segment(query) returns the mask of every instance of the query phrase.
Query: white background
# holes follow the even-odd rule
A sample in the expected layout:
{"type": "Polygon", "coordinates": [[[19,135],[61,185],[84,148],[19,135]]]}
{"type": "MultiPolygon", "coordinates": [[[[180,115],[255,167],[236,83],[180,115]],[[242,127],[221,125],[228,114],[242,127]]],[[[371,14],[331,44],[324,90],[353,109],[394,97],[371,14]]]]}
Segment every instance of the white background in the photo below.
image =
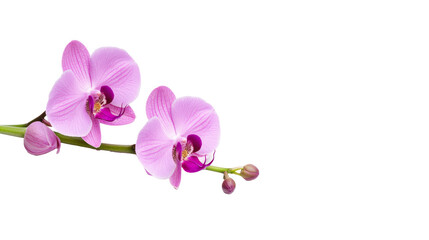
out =
{"type": "Polygon", "coordinates": [[[0,135],[0,239],[319,239],[429,239],[429,209],[429,92],[429,8],[423,1],[162,1],[120,1],[66,1],[0,2],[0,124],[24,123],[39,115],[45,108],[49,92],[61,73],[61,58],[64,47],[73,39],[83,42],[91,52],[100,47],[113,46],[125,49],[141,67],[142,85],[139,98],[131,104],[138,117],[133,124],[121,127],[102,126],[103,142],[133,144],[146,121],[145,102],[152,89],[166,84],[179,96],[199,96],[214,106],[221,120],[221,142],[213,165],[231,167],[252,163],[260,167],[260,177],[251,183],[236,177],[237,189],[232,195],[223,195],[221,174],[206,171],[184,175],[179,190],[174,190],[167,181],[149,177],[134,155],[100,152],[63,144],[60,154],[51,153],[37,157],[27,154],[21,139],[0,135]]]}

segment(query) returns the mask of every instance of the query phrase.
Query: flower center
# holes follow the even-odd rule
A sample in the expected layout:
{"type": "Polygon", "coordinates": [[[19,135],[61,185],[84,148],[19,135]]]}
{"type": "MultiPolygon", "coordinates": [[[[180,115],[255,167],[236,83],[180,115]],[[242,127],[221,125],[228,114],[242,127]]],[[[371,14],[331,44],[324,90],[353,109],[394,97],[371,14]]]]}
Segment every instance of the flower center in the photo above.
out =
{"type": "Polygon", "coordinates": [[[99,112],[101,110],[102,104],[98,102],[97,101],[94,105],[93,113],[95,114],[99,112]]]}
{"type": "Polygon", "coordinates": [[[187,158],[189,154],[187,150],[185,149],[183,150],[182,151],[182,159],[186,159],[187,158]]]}
{"type": "Polygon", "coordinates": [[[89,114],[93,113],[91,114],[95,115],[100,112],[103,106],[107,104],[106,98],[104,94],[99,92],[97,92],[90,95],[87,101],[87,111],[89,114]]]}
{"type": "Polygon", "coordinates": [[[172,156],[175,161],[188,161],[190,157],[191,158],[195,157],[196,153],[201,147],[201,138],[196,135],[191,134],[187,136],[187,138],[180,137],[177,141],[173,146],[172,152],[172,156]]]}

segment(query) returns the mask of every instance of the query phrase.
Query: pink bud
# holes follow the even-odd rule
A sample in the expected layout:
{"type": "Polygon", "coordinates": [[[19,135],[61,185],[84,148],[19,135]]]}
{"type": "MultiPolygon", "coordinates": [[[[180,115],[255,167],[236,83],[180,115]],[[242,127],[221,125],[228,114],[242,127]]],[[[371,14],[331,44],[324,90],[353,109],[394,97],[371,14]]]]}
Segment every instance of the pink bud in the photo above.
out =
{"type": "Polygon", "coordinates": [[[253,180],[257,178],[259,174],[259,171],[257,167],[251,164],[246,164],[240,172],[240,174],[245,180],[249,181],[253,180]]]}
{"type": "Polygon", "coordinates": [[[61,143],[60,140],[51,129],[49,129],[44,123],[37,121],[39,122],[34,122],[27,127],[24,137],[24,146],[28,153],[35,155],[40,155],[45,154],[57,148],[57,154],[60,150],[61,143]]]}
{"type": "Polygon", "coordinates": [[[224,176],[224,180],[222,184],[222,190],[223,190],[225,194],[231,194],[235,189],[236,185],[234,180],[228,176],[228,175],[225,171],[224,176]]]}

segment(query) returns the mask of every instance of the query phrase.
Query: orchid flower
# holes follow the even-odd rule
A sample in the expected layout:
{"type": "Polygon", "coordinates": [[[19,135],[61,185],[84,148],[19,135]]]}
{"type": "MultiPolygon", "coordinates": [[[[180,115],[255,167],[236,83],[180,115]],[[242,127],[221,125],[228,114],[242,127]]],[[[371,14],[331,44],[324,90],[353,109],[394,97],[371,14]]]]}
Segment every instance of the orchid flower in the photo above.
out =
{"type": "Polygon", "coordinates": [[[213,160],[207,163],[207,158],[214,157],[215,150],[218,145],[220,136],[220,132],[218,116],[212,106],[200,98],[192,97],[184,97],[177,99],[172,91],[168,87],[161,86],[152,91],[147,101],[146,109],[146,113],[149,120],[140,132],[138,138],[136,145],[136,154],[148,173],[155,177],[163,179],[169,178],[172,185],[177,189],[180,185],[182,168],[188,172],[196,172],[206,168],[213,160]]]}
{"type": "Polygon", "coordinates": [[[101,48],[97,50],[90,56],[88,51],[84,45],[78,41],[72,41],[66,47],[63,54],[62,61],[63,74],[57,81],[50,93],[46,111],[47,116],[53,127],[63,134],[72,136],[81,137],[86,142],[94,147],[99,147],[101,143],[101,138],[100,123],[111,125],[122,125],[130,123],[134,121],[135,115],[131,107],[128,106],[138,95],[140,87],[140,75],[138,66],[134,61],[124,50],[116,48],[101,48]]]}

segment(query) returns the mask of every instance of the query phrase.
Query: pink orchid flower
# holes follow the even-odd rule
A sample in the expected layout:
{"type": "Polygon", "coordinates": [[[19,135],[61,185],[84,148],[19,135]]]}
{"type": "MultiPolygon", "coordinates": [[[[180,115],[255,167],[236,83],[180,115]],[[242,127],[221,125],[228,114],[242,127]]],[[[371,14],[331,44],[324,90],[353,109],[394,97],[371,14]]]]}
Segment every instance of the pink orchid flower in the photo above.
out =
{"type": "Polygon", "coordinates": [[[100,123],[111,125],[122,125],[130,123],[134,121],[135,115],[131,107],[128,106],[138,95],[140,87],[140,75],[138,66],[134,61],[124,50],[110,47],[98,49],[90,56],[88,51],[84,45],[78,41],[72,41],[66,47],[63,54],[62,62],[63,74],[55,84],[50,93],[46,111],[47,116],[53,127],[63,134],[73,136],[81,137],[89,144],[98,148],[101,144],[101,138],[100,123]]]}
{"type": "Polygon", "coordinates": [[[152,91],[148,99],[146,107],[146,112],[149,120],[140,132],[138,138],[136,146],[136,154],[148,173],[155,177],[163,179],[169,178],[172,185],[177,189],[180,184],[182,167],[186,172],[196,172],[201,170],[210,165],[213,160],[207,164],[207,157],[214,156],[215,149],[218,145],[220,136],[220,132],[218,116],[212,106],[200,98],[192,97],[184,97],[177,99],[172,91],[168,87],[161,86],[152,91]]]}

